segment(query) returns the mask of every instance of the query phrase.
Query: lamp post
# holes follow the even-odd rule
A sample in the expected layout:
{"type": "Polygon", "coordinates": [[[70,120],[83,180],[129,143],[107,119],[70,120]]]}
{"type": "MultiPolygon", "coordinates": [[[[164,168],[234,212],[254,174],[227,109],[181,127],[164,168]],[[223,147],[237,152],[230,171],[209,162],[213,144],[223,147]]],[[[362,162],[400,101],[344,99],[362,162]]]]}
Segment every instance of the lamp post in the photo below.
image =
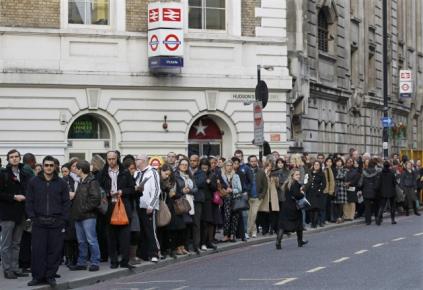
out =
{"type": "MultiPolygon", "coordinates": [[[[388,55],[387,50],[388,50],[388,46],[387,15],[387,0],[383,0],[383,8],[382,6],[383,14],[382,16],[383,20],[383,58],[382,56],[383,62],[383,112],[384,118],[388,118],[388,111],[389,107],[388,100],[388,67],[387,59],[388,55]]],[[[388,127],[384,125],[383,132],[383,151],[384,159],[387,160],[389,155],[388,148],[389,137],[388,132],[388,127]]]]}

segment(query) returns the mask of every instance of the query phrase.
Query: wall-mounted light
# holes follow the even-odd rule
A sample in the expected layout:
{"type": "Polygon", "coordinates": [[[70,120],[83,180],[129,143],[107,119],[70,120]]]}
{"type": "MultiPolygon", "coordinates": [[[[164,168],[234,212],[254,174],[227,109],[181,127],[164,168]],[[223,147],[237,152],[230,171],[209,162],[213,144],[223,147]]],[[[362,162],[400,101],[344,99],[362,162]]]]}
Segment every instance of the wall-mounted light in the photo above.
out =
{"type": "Polygon", "coordinates": [[[60,113],[59,118],[61,125],[66,125],[68,123],[67,118],[65,113],[60,113]]]}
{"type": "Polygon", "coordinates": [[[164,116],[164,121],[162,125],[162,127],[167,133],[168,131],[168,126],[167,119],[167,115],[164,116]]]}

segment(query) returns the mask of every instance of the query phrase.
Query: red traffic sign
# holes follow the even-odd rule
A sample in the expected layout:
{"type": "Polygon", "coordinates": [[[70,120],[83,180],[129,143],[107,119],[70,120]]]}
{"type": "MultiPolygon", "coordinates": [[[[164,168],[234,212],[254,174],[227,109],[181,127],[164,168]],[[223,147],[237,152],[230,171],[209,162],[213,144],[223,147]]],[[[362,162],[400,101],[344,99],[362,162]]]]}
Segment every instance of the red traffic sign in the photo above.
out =
{"type": "Polygon", "coordinates": [[[260,125],[262,122],[263,121],[262,108],[259,104],[256,104],[254,107],[254,121],[256,125],[256,126],[260,126],[260,125]]]}
{"type": "Polygon", "coordinates": [[[182,42],[179,39],[175,34],[168,34],[163,42],[163,43],[168,50],[171,51],[175,51],[178,49],[182,42]]]}
{"type": "Polygon", "coordinates": [[[156,51],[157,50],[159,45],[159,41],[157,35],[153,34],[150,39],[150,47],[152,51],[156,51]]]}

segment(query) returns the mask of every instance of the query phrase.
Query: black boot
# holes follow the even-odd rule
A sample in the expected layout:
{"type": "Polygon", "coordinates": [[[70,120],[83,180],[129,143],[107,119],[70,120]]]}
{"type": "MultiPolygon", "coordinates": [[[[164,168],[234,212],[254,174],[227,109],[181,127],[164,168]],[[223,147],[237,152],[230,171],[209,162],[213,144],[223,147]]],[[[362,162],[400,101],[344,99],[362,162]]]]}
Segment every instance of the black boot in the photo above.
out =
{"type": "Polygon", "coordinates": [[[308,241],[304,241],[303,238],[303,231],[297,231],[296,234],[297,232],[297,237],[298,247],[304,247],[302,246],[308,243],[308,241]]]}
{"type": "Polygon", "coordinates": [[[391,224],[397,224],[397,222],[395,220],[395,209],[392,209],[391,207],[391,224]]]}
{"type": "Polygon", "coordinates": [[[414,214],[418,216],[422,215],[418,212],[417,208],[417,205],[415,201],[413,204],[414,214]]]}
{"type": "Polygon", "coordinates": [[[283,230],[279,229],[277,232],[276,247],[277,250],[281,250],[282,249],[281,244],[283,236],[283,230]]]}

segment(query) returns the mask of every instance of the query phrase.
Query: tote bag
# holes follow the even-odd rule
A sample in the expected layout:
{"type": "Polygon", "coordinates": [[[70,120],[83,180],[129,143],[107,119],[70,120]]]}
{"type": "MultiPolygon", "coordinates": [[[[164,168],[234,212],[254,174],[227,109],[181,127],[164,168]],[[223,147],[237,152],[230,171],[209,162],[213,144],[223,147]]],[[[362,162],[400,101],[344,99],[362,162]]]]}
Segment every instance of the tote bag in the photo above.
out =
{"type": "Polygon", "coordinates": [[[157,223],[158,227],[163,227],[169,224],[171,220],[171,213],[166,203],[162,200],[160,200],[159,208],[157,216],[157,223]]]}

